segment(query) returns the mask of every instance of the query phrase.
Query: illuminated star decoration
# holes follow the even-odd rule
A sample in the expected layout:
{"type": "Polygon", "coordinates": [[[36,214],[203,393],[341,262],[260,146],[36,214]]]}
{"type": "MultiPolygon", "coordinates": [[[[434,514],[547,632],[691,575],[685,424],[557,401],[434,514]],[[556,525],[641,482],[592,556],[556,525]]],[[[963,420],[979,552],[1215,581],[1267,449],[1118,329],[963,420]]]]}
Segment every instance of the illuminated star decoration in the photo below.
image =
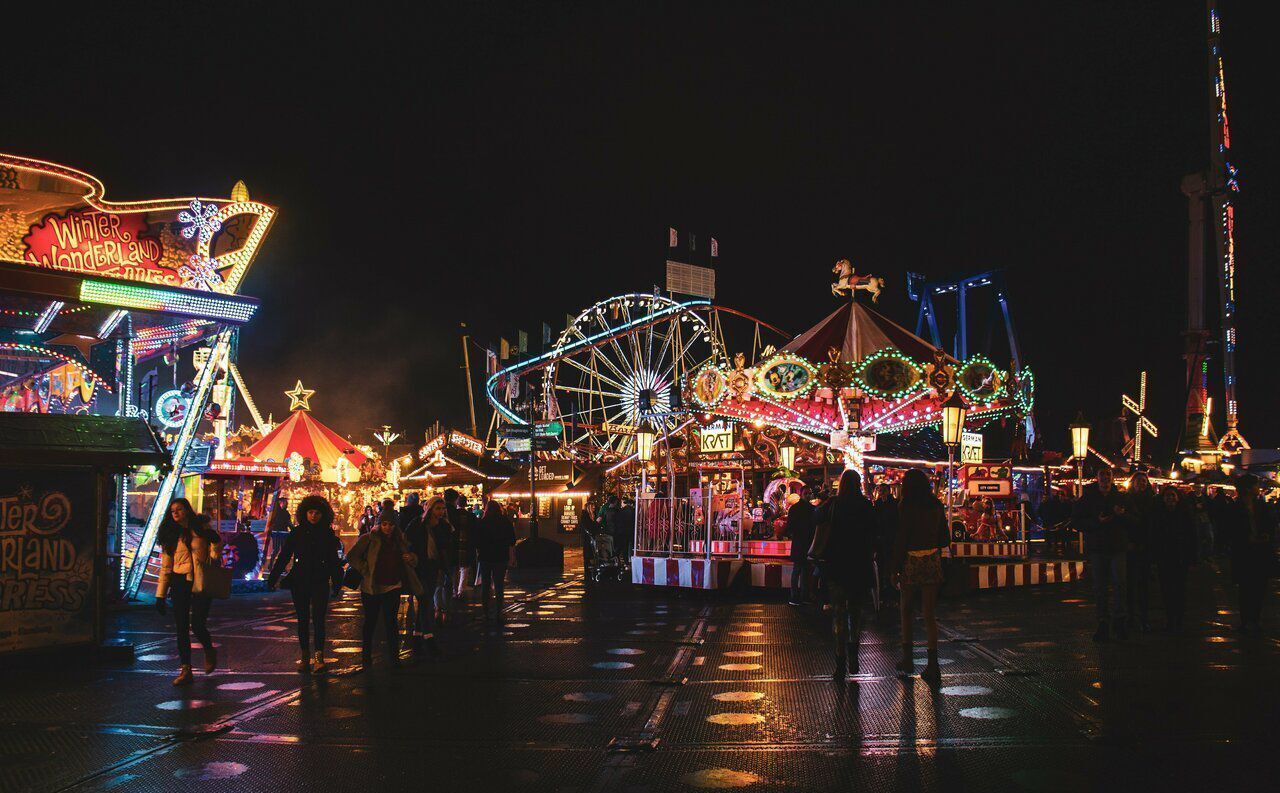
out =
{"type": "Polygon", "coordinates": [[[294,389],[284,393],[291,399],[290,411],[300,410],[309,411],[309,399],[314,395],[315,390],[305,388],[299,379],[294,389]]]}
{"type": "Polygon", "coordinates": [[[196,254],[189,257],[188,264],[180,267],[178,273],[183,280],[182,287],[211,291],[224,282],[217,270],[215,261],[196,254]]]}
{"type": "Polygon", "coordinates": [[[183,238],[189,240],[198,235],[200,243],[208,243],[213,235],[221,229],[223,223],[215,217],[218,211],[217,206],[211,203],[204,204],[198,199],[193,199],[189,206],[190,211],[184,210],[178,213],[178,220],[185,224],[181,231],[183,238]]]}

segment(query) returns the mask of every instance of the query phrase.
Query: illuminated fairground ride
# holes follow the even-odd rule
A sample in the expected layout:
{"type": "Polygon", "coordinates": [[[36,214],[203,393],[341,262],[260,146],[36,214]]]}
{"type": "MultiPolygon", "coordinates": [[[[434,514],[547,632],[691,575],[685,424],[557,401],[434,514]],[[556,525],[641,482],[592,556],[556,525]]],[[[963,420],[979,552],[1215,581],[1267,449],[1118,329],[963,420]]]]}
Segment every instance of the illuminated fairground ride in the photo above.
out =
{"type": "Polygon", "coordinates": [[[259,302],[240,293],[242,282],[272,224],[277,209],[251,199],[243,182],[236,183],[227,198],[189,197],[134,201],[108,200],[104,183],[90,174],[56,163],[0,153],[0,411],[145,419],[167,448],[169,467],[116,477],[112,525],[101,547],[121,563],[112,584],[130,596],[138,592],[170,499],[184,493],[192,474],[206,472],[216,460],[233,423],[238,374],[234,368],[239,329],[254,317],[259,302]]]}
{"type": "Polygon", "coordinates": [[[966,427],[980,429],[996,419],[1029,414],[1034,400],[1034,376],[1027,366],[1016,372],[1002,369],[980,353],[960,361],[855,299],[844,303],[827,317],[776,352],[748,366],[744,356],[736,356],[733,364],[710,362],[690,372],[685,389],[692,406],[707,417],[786,429],[798,438],[841,453],[847,466],[862,469],[864,456],[876,449],[875,436],[916,432],[940,424],[943,404],[956,392],[966,405],[966,427]]]}
{"type": "Polygon", "coordinates": [[[551,350],[496,372],[487,382],[487,396],[503,421],[523,426],[531,420],[553,422],[562,443],[558,455],[583,463],[612,463],[635,456],[637,429],[647,426],[662,435],[674,434],[694,421],[681,390],[690,373],[727,364],[726,337],[749,339],[753,353],[766,347],[768,341],[785,339],[783,331],[741,312],[712,305],[709,300],[695,299],[682,301],[659,294],[630,293],[603,299],[579,313],[558,336],[551,350]],[[522,410],[520,382],[527,383],[522,410]]]}

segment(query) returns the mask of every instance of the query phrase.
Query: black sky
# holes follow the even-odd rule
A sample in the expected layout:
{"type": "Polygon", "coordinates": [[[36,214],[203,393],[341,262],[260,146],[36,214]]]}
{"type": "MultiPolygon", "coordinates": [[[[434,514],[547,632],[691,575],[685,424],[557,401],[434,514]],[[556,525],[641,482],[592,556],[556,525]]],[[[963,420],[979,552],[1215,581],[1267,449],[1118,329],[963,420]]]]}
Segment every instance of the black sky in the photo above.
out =
{"type": "MultiPolygon", "coordinates": [[[[661,282],[667,226],[714,233],[720,242],[719,300],[798,333],[832,310],[829,265],[843,255],[889,280],[883,311],[913,327],[915,307],[905,297],[906,270],[940,276],[1007,267],[1024,356],[1039,374],[1039,416],[1053,446],[1065,446],[1065,424],[1081,406],[1096,423],[1114,416],[1147,367],[1162,453],[1172,451],[1183,400],[1180,332],[1185,322],[1186,208],[1178,182],[1208,159],[1208,114],[1202,2],[845,4],[829,9],[797,4],[427,4],[409,10],[345,4],[343,12],[278,10],[273,4],[158,7],[149,13],[121,3],[66,15],[46,8],[7,32],[1,150],[64,162],[100,176],[115,199],[227,193],[236,178],[282,212],[243,288],[263,301],[263,311],[243,336],[241,364],[262,408],[282,415],[287,404],[279,393],[299,377],[316,390],[315,414],[346,434],[386,422],[417,432],[431,421],[462,422],[466,410],[457,334],[462,320],[483,340],[556,322],[603,297],[661,282]]],[[[1238,205],[1241,414],[1245,433],[1255,445],[1277,444],[1274,298],[1280,198],[1276,70],[1263,5],[1227,1],[1223,11],[1235,154],[1243,189],[1238,205]]]]}

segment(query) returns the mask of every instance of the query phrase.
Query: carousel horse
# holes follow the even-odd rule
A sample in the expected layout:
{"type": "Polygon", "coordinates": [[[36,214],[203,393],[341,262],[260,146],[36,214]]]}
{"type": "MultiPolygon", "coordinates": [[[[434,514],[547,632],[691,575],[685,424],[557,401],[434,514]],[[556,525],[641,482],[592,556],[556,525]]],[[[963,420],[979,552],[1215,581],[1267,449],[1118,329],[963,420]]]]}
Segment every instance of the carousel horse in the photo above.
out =
{"type": "Polygon", "coordinates": [[[871,275],[858,275],[848,259],[840,259],[831,270],[838,275],[838,281],[831,286],[831,292],[834,297],[847,292],[851,297],[858,290],[865,290],[870,292],[872,296],[872,302],[876,303],[885,283],[884,278],[871,275]]]}

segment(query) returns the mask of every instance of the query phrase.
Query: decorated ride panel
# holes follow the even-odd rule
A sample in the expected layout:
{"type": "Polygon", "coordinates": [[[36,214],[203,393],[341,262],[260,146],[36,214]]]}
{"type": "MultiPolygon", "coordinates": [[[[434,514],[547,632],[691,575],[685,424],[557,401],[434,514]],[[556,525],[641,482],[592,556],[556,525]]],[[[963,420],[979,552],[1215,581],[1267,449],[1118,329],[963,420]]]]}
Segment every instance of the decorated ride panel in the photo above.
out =
{"type": "Polygon", "coordinates": [[[182,198],[132,202],[107,201],[103,184],[93,176],[61,165],[0,153],[0,260],[32,267],[67,272],[86,277],[101,276],[155,285],[235,294],[276,212],[272,207],[250,200],[246,189],[238,183],[230,199],[182,198]]]}
{"type": "Polygon", "coordinates": [[[957,372],[956,385],[963,397],[971,404],[987,404],[1005,395],[1004,374],[984,356],[978,354],[967,359],[957,372]]]}
{"type": "Polygon", "coordinates": [[[781,353],[768,359],[758,367],[755,378],[755,386],[758,391],[766,396],[776,399],[790,400],[803,396],[811,390],[817,381],[817,368],[800,356],[788,353],[781,353]]]}
{"type": "Polygon", "coordinates": [[[1034,380],[1029,367],[1014,376],[1007,375],[983,355],[975,355],[957,364],[939,351],[930,362],[919,362],[890,346],[870,354],[857,363],[839,361],[837,354],[820,366],[791,351],[773,355],[751,368],[738,359],[732,368],[709,364],[691,373],[684,382],[688,399],[709,415],[821,435],[847,431],[880,434],[912,431],[940,423],[942,403],[957,389],[970,406],[968,423],[977,426],[1002,415],[1030,413],[1034,400],[1034,380]]]}

